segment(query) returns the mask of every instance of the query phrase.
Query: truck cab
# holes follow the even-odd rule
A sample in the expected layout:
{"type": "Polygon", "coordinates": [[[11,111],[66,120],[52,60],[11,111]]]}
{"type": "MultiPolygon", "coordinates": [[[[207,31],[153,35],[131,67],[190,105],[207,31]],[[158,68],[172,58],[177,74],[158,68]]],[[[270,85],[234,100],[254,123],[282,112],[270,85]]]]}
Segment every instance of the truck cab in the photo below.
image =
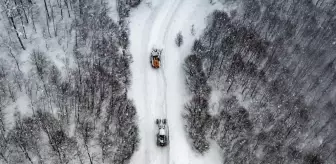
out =
{"type": "Polygon", "coordinates": [[[166,119],[158,119],[157,118],[156,123],[158,126],[157,141],[157,145],[162,147],[168,145],[169,139],[168,132],[168,128],[167,124],[166,119]]]}
{"type": "Polygon", "coordinates": [[[161,64],[161,54],[162,50],[160,49],[153,48],[152,53],[151,51],[150,62],[153,68],[158,69],[156,68],[160,68],[161,64]]]}

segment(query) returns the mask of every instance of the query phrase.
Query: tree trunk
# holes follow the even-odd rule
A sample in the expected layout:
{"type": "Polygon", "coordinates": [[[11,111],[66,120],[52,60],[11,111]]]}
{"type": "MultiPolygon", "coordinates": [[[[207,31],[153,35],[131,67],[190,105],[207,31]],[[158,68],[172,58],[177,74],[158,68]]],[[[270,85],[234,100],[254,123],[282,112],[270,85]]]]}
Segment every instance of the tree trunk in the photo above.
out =
{"type": "Polygon", "coordinates": [[[46,12],[47,18],[49,21],[50,19],[50,17],[47,5],[46,0],[44,0],[44,4],[46,12]]]}
{"type": "Polygon", "coordinates": [[[1,158],[8,164],[9,163],[7,159],[6,158],[3,153],[0,153],[1,158]]]}
{"type": "Polygon", "coordinates": [[[53,24],[54,34],[56,38],[57,34],[57,30],[55,22],[54,18],[55,20],[54,16],[54,12],[52,11],[54,11],[52,6],[50,0],[49,1],[49,5],[51,12],[51,16],[53,24]]]}
{"type": "Polygon", "coordinates": [[[49,23],[50,17],[47,5],[46,0],[44,0],[44,4],[46,12],[46,20],[47,28],[49,36],[50,38],[51,36],[50,32],[49,23]]]}
{"type": "Polygon", "coordinates": [[[59,5],[60,10],[61,14],[61,20],[63,20],[63,14],[62,1],[60,0],[61,1],[57,0],[57,2],[59,5]]]}
{"type": "Polygon", "coordinates": [[[12,58],[14,59],[19,72],[22,72],[20,68],[18,60],[16,58],[12,52],[10,48],[10,53],[9,53],[12,58]]]}
{"type": "MultiPolygon", "coordinates": [[[[29,22],[29,21],[26,11],[25,12],[24,8],[22,8],[25,18],[27,25],[29,22]]],[[[23,6],[23,2],[24,1],[20,0],[21,5],[23,6]]],[[[28,10],[29,10],[29,9],[28,8],[28,10]]]]}
{"type": "Polygon", "coordinates": [[[21,145],[19,145],[20,149],[22,150],[25,155],[25,157],[29,160],[31,164],[34,164],[31,159],[26,149],[26,148],[21,145]]]}
{"type": "Polygon", "coordinates": [[[31,18],[33,26],[33,28],[36,34],[36,32],[37,32],[35,23],[34,19],[34,15],[32,11],[31,12],[31,18]]]}
{"type": "MultiPolygon", "coordinates": [[[[26,35],[24,24],[23,22],[23,18],[20,10],[22,7],[18,7],[18,3],[17,5],[16,1],[14,1],[15,7],[16,5],[17,12],[20,18],[21,23],[24,35],[25,40],[27,38],[26,35]]],[[[22,6],[22,3],[21,4],[22,6]]]]}
{"type": "Polygon", "coordinates": [[[25,48],[20,37],[15,24],[14,21],[13,17],[9,17],[10,20],[15,31],[20,44],[22,49],[25,50],[25,48]]]}
{"type": "Polygon", "coordinates": [[[90,164],[93,164],[92,158],[89,152],[88,147],[86,142],[85,144],[85,148],[87,152],[90,162],[90,164]]]}
{"type": "Polygon", "coordinates": [[[82,5],[83,1],[82,3],[83,0],[79,0],[79,6],[80,14],[80,18],[84,17],[83,16],[83,3],[82,5]]]}
{"type": "Polygon", "coordinates": [[[71,17],[69,9],[68,2],[67,0],[64,0],[64,2],[66,6],[68,14],[69,19],[71,17]]]}
{"type": "Polygon", "coordinates": [[[49,25],[49,21],[47,17],[46,21],[47,25],[47,29],[49,36],[50,38],[51,36],[49,25]]]}
{"type": "Polygon", "coordinates": [[[233,84],[234,79],[232,79],[230,85],[227,90],[227,94],[231,88],[233,84]]]}

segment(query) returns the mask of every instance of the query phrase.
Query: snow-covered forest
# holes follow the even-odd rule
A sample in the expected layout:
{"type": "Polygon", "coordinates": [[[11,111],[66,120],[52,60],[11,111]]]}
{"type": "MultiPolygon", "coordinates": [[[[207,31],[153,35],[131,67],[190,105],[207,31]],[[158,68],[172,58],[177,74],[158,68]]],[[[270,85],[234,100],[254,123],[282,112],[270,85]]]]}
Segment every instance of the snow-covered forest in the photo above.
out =
{"type": "Polygon", "coordinates": [[[103,0],[3,0],[1,1],[0,66],[0,163],[18,164],[23,163],[39,164],[46,163],[127,163],[138,146],[138,129],[136,123],[136,111],[132,101],[127,98],[127,89],[130,84],[130,74],[129,65],[132,59],[128,49],[128,27],[124,21],[131,7],[135,7],[139,2],[135,1],[121,1],[112,5],[103,0]],[[114,20],[108,15],[114,12],[119,20],[114,20]]]}
{"type": "Polygon", "coordinates": [[[130,163],[213,164],[333,164],[336,160],[336,0],[119,0],[0,0],[0,164],[126,164],[130,163]],[[170,141],[168,147],[157,147],[156,142],[157,128],[153,121],[160,116],[168,120],[170,141]],[[150,52],[155,45],[162,49],[162,66],[157,70],[152,69],[149,63],[150,52]]]}
{"type": "Polygon", "coordinates": [[[195,150],[202,153],[209,149],[209,141],[214,140],[223,149],[224,163],[334,163],[336,159],[336,109],[336,5],[335,1],[319,0],[315,1],[261,0],[235,1],[225,1],[225,3],[238,6],[231,12],[215,11],[209,18],[208,25],[201,38],[195,41],[192,51],[185,61],[184,68],[186,75],[186,83],[192,98],[185,106],[186,125],[195,150]]]}

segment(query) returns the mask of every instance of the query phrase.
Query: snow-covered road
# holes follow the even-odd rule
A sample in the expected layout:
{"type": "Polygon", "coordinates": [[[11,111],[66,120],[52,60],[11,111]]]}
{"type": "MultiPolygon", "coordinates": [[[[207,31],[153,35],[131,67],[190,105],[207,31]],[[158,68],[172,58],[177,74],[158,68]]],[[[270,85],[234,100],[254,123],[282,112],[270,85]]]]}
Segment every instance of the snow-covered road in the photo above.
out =
{"type": "Polygon", "coordinates": [[[130,25],[130,50],[133,56],[133,63],[131,64],[132,76],[132,85],[129,94],[130,98],[134,100],[139,118],[140,140],[140,149],[133,155],[131,163],[138,164],[145,164],[170,163],[174,164],[201,163],[220,163],[220,157],[217,150],[211,150],[209,154],[204,157],[197,157],[191,149],[184,129],[181,114],[183,110],[183,106],[187,98],[185,91],[182,64],[185,56],[189,54],[193,42],[201,33],[205,26],[205,17],[221,5],[210,5],[208,1],[204,0],[145,0],[135,10],[131,12],[130,25]],[[156,146],[156,138],[157,128],[155,122],[156,118],[167,118],[170,131],[170,142],[169,146],[162,148],[156,146]],[[159,69],[153,69],[149,63],[150,53],[153,47],[162,48],[162,67],[159,69]],[[179,49],[174,41],[178,32],[181,31],[184,38],[184,43],[179,49]],[[191,34],[192,25],[194,25],[195,35],[191,34]]]}

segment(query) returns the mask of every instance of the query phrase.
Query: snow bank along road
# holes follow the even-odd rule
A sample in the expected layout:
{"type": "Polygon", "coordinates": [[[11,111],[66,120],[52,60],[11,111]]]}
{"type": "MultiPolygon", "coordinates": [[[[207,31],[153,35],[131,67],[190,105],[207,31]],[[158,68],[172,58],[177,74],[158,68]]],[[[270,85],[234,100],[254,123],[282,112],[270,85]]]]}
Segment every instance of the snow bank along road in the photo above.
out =
{"type": "Polygon", "coordinates": [[[131,163],[137,164],[141,163],[145,164],[172,163],[172,164],[203,163],[209,162],[214,163],[215,157],[220,163],[219,157],[210,156],[206,157],[197,157],[192,151],[187,141],[187,137],[184,131],[181,115],[186,96],[184,92],[184,80],[182,68],[182,64],[185,56],[189,53],[194,39],[200,34],[205,25],[205,17],[219,6],[215,5],[210,5],[208,1],[204,0],[144,0],[131,14],[130,23],[130,43],[131,41],[130,50],[133,56],[133,63],[131,64],[132,76],[132,85],[129,94],[130,98],[133,99],[139,116],[140,142],[140,149],[133,155],[131,163]],[[170,141],[168,147],[156,147],[156,139],[157,127],[154,121],[158,118],[167,118],[170,132],[170,141]],[[163,49],[161,56],[161,68],[157,69],[152,68],[149,61],[151,52],[153,47],[159,48],[163,49]],[[179,48],[176,46],[174,41],[179,30],[181,31],[184,38],[184,44],[179,48]],[[195,35],[191,35],[191,28],[194,24],[195,35]]]}

